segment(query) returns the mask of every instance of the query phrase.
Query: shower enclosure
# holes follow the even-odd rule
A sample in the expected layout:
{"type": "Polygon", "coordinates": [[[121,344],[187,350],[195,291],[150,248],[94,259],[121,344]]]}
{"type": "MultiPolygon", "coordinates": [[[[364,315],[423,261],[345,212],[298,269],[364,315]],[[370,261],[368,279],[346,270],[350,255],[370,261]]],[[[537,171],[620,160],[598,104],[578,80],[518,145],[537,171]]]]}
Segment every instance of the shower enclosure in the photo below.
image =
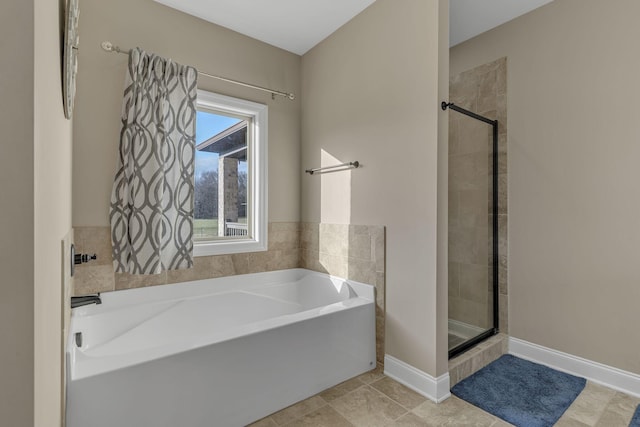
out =
{"type": "Polygon", "coordinates": [[[452,103],[442,102],[441,108],[453,110],[449,116],[449,312],[448,349],[450,358],[468,349],[483,340],[497,333],[499,325],[498,286],[499,261],[498,250],[498,122],[452,103]]]}

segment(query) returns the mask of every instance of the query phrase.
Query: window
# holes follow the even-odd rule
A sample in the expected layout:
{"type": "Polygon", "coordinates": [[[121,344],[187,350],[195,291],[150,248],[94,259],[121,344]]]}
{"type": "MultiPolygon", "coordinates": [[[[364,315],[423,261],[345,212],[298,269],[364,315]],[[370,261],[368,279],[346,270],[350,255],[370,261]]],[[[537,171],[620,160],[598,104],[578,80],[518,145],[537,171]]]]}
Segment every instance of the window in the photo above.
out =
{"type": "Polygon", "coordinates": [[[194,230],[194,256],[202,256],[267,250],[267,106],[265,105],[199,90],[197,104],[196,152],[195,165],[194,230]]]}

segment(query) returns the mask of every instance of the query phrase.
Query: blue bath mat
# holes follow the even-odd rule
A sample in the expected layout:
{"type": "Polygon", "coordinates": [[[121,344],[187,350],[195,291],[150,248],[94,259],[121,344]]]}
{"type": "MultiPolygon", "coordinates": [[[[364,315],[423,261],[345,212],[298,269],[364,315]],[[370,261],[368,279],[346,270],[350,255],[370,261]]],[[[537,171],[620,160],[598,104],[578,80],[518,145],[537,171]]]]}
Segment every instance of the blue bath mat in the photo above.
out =
{"type": "Polygon", "coordinates": [[[640,405],[637,406],[639,407],[637,407],[633,417],[629,425],[629,427],[640,427],[640,405]]]}
{"type": "Polygon", "coordinates": [[[510,355],[503,356],[454,386],[451,391],[460,398],[518,427],[542,427],[553,426],[583,389],[586,383],[585,379],[557,371],[548,367],[521,359],[510,355]]]}

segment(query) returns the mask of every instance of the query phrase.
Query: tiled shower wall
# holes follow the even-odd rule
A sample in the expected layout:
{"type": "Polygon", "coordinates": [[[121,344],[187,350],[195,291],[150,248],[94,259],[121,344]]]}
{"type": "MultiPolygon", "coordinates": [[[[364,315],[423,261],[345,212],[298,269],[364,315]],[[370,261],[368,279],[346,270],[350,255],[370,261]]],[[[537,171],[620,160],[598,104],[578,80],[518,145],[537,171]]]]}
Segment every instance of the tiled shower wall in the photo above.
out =
{"type": "MultiPolygon", "coordinates": [[[[492,238],[493,207],[492,202],[492,141],[491,126],[450,110],[449,117],[449,318],[484,328],[492,327],[492,238]]],[[[499,120],[498,159],[499,285],[499,303],[500,331],[508,334],[507,285],[507,121],[506,89],[507,62],[505,57],[462,73],[452,78],[450,82],[450,102],[489,118],[499,120]]]]}
{"type": "Polygon", "coordinates": [[[202,279],[301,267],[358,281],[376,286],[376,327],[377,359],[381,364],[384,356],[385,235],[383,226],[368,226],[329,224],[286,222],[287,223],[269,223],[268,250],[264,252],[198,257],[194,258],[194,268],[166,272],[156,275],[132,275],[113,272],[109,227],[74,227],[74,238],[77,253],[96,253],[98,259],[76,267],[73,294],[78,295],[119,290],[202,279]]]}

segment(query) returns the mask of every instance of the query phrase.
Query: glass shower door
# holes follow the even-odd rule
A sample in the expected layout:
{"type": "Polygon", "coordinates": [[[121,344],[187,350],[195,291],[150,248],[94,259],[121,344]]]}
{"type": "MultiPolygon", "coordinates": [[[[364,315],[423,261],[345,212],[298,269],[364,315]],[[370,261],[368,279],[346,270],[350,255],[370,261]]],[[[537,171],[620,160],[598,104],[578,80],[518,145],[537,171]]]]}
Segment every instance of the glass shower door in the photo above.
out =
{"type": "Polygon", "coordinates": [[[494,140],[497,136],[497,122],[454,105],[447,105],[451,110],[449,117],[449,264],[449,323],[448,346],[450,357],[463,351],[481,340],[497,332],[497,283],[494,279],[494,268],[497,272],[497,248],[493,241],[497,233],[497,226],[494,222],[494,187],[498,184],[493,172],[494,154],[494,140]]]}

